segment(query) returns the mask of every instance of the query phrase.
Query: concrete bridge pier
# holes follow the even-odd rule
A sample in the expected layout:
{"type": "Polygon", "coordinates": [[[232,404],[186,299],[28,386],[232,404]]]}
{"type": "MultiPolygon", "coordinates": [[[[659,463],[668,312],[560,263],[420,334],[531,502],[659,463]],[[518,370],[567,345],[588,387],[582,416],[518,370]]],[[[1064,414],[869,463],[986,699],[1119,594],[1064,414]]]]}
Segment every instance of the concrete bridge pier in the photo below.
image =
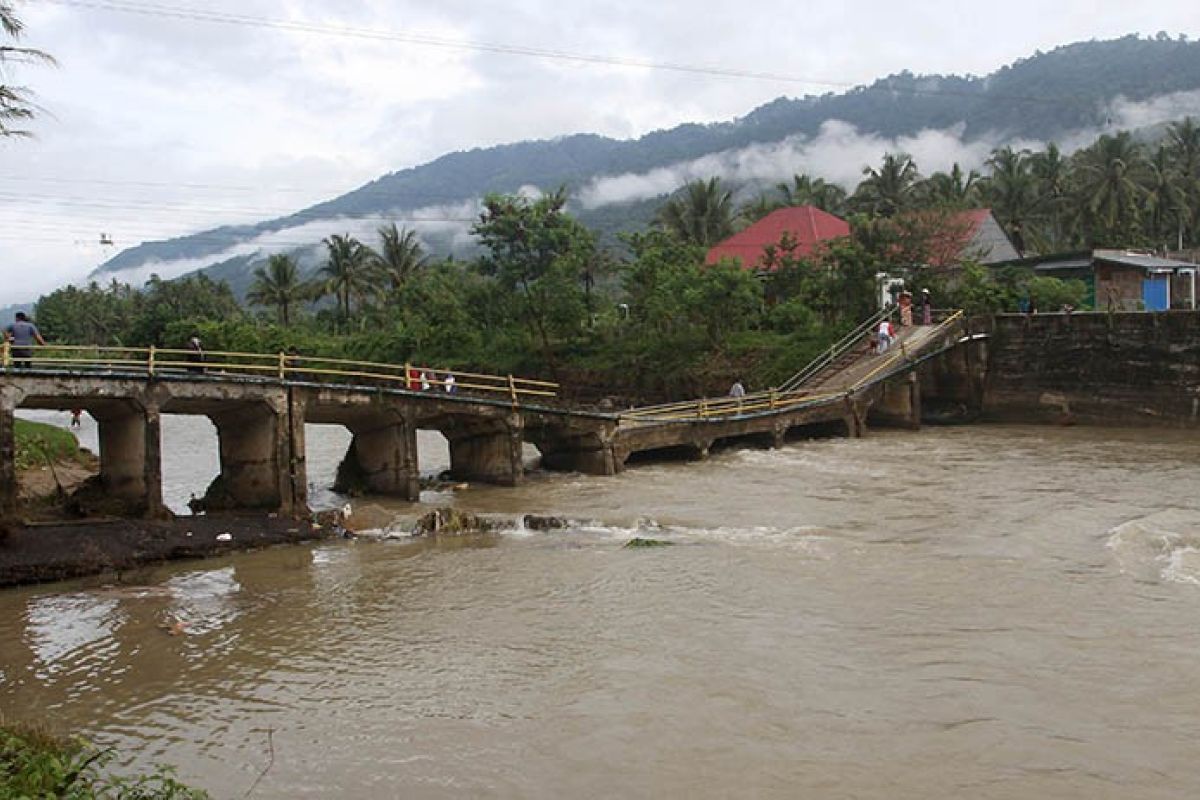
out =
{"type": "Polygon", "coordinates": [[[882,385],[878,398],[870,410],[870,420],[880,424],[916,430],[921,427],[921,385],[917,371],[912,371],[899,378],[887,382],[882,385]]]}
{"type": "Polygon", "coordinates": [[[89,413],[97,420],[99,437],[100,484],[107,496],[124,502],[131,511],[149,516],[160,516],[164,511],[162,500],[161,425],[159,409],[129,400],[89,404],[89,413]]]}
{"type": "Polygon", "coordinates": [[[867,427],[867,412],[859,401],[851,397],[847,396],[844,401],[843,421],[845,425],[847,438],[860,438],[866,435],[867,427]]]}
{"type": "Polygon", "coordinates": [[[536,445],[542,456],[541,465],[547,469],[601,476],[615,475],[623,469],[623,460],[619,458],[614,444],[616,425],[608,424],[586,431],[559,426],[526,427],[527,438],[536,445]]]}
{"type": "Polygon", "coordinates": [[[449,441],[451,474],[457,480],[482,482],[508,486],[517,486],[524,481],[523,449],[523,417],[514,413],[505,417],[475,420],[457,418],[453,426],[442,431],[449,441]]]}
{"type": "Polygon", "coordinates": [[[365,489],[371,493],[397,497],[412,501],[419,500],[420,489],[416,427],[410,413],[392,418],[385,418],[349,426],[353,436],[351,447],[359,472],[359,478],[365,489]]]}
{"type": "Polygon", "coordinates": [[[6,391],[6,387],[0,387],[0,519],[8,518],[14,515],[17,506],[18,490],[15,459],[15,442],[14,413],[16,402],[11,393],[6,391]]]}
{"type": "Polygon", "coordinates": [[[289,513],[294,510],[290,479],[292,465],[289,451],[290,433],[286,414],[269,402],[232,403],[229,409],[207,414],[218,430],[221,474],[208,493],[207,500],[214,510],[222,508],[266,510],[289,513]]]}

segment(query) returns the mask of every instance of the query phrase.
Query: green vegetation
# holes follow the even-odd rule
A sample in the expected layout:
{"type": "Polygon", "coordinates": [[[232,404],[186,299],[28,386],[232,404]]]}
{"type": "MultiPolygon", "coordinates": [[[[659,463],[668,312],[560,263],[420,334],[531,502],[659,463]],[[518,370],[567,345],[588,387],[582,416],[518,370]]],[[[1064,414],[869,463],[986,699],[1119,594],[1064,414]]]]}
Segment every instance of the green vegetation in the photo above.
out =
{"type": "Polygon", "coordinates": [[[738,209],[718,178],[691,182],[661,205],[651,229],[621,235],[619,246],[604,246],[599,236],[569,212],[565,189],[541,196],[488,195],[473,229],[479,255],[468,261],[430,259],[414,232],[389,225],[379,229],[377,243],[335,234],[324,241],[324,262],[306,275],[290,254],[276,254],[258,269],[244,308],[226,283],[199,274],[168,282],[154,276],[142,291],[117,283],[59,290],[40,299],[36,311],[42,332],[57,343],[180,348],[195,334],[209,351],[280,352],[295,349],[301,356],[346,358],[555,379],[582,399],[612,398],[621,403],[723,393],[736,377],[753,389],[777,386],[875,310],[877,273],[904,274],[914,286],[929,287],[938,307],[961,307],[972,313],[1083,306],[1088,293],[1081,282],[1034,276],[1030,270],[982,268],[963,253],[972,226],[959,211],[991,206],[1019,249],[1032,254],[1102,246],[1151,247],[1200,244],[1200,124],[1189,118],[1166,127],[1158,144],[1147,144],[1126,133],[1107,135],[1069,157],[1052,145],[1040,153],[1004,147],[992,152],[983,175],[954,168],[926,176],[908,154],[888,153],[851,193],[801,173],[738,209]],[[756,275],[732,263],[704,265],[707,249],[721,238],[776,208],[809,201],[850,219],[853,235],[808,253],[787,235],[766,250],[767,275],[756,275]]]}
{"type": "Polygon", "coordinates": [[[55,426],[19,419],[15,419],[16,464],[19,469],[39,468],[51,463],[77,460],[82,456],[77,439],[71,432],[55,426]]]}
{"type": "Polygon", "coordinates": [[[16,724],[0,724],[0,799],[63,800],[203,800],[208,794],[180,783],[169,768],[161,767],[152,773],[130,777],[120,777],[104,772],[115,755],[112,750],[99,749],[81,739],[58,737],[40,728],[16,724]]]}
{"type": "Polygon", "coordinates": [[[22,124],[34,116],[35,111],[30,92],[23,87],[3,84],[6,73],[6,63],[27,63],[36,62],[53,64],[55,59],[40,50],[16,46],[8,42],[16,42],[23,34],[24,26],[21,20],[16,16],[12,2],[0,2],[0,137],[29,136],[29,131],[13,126],[22,124]]]}

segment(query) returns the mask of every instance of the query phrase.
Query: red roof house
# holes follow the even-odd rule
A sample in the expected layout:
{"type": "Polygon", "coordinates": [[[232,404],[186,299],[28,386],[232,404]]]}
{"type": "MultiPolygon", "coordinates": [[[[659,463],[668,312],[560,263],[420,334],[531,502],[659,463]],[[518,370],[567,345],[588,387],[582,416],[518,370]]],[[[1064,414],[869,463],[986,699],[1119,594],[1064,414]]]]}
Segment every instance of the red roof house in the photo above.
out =
{"type": "Polygon", "coordinates": [[[789,255],[796,257],[810,256],[821,243],[850,235],[850,225],[845,221],[813,206],[799,206],[778,209],[752,225],[712,247],[706,256],[706,264],[715,264],[724,259],[736,260],[743,268],[756,271],[773,270],[778,266],[764,262],[767,248],[778,247],[786,235],[795,246],[789,249],[789,255]]]}

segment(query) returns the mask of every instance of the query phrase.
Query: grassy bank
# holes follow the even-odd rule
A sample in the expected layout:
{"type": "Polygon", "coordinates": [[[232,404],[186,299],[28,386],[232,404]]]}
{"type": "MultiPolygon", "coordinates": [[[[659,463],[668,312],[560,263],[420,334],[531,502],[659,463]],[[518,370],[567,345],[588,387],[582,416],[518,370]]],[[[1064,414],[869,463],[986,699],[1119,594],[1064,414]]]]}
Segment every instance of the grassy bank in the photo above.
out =
{"type": "Polygon", "coordinates": [[[122,777],[111,774],[106,768],[116,755],[112,749],[100,749],[79,738],[64,738],[37,726],[0,722],[0,798],[65,798],[69,800],[205,800],[207,793],[181,784],[166,767],[148,774],[122,777]]]}
{"type": "Polygon", "coordinates": [[[56,426],[19,419],[15,419],[16,462],[18,469],[31,469],[43,467],[48,463],[75,462],[81,461],[84,455],[74,434],[56,426]]]}

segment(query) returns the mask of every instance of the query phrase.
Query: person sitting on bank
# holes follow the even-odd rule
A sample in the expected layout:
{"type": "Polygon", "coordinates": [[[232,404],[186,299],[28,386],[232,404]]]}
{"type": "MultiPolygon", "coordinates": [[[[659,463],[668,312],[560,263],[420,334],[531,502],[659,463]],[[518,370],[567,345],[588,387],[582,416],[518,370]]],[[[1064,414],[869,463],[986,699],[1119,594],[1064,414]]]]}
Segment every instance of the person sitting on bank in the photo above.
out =
{"type": "Polygon", "coordinates": [[[730,389],[728,395],[729,397],[738,398],[743,398],[746,394],[745,388],[740,378],[735,380],[730,389]]]}
{"type": "Polygon", "coordinates": [[[14,322],[6,327],[4,332],[5,340],[10,343],[12,362],[17,369],[27,369],[32,367],[32,349],[35,344],[45,347],[46,343],[35,324],[29,320],[27,315],[23,312],[16,312],[14,322]]]}

